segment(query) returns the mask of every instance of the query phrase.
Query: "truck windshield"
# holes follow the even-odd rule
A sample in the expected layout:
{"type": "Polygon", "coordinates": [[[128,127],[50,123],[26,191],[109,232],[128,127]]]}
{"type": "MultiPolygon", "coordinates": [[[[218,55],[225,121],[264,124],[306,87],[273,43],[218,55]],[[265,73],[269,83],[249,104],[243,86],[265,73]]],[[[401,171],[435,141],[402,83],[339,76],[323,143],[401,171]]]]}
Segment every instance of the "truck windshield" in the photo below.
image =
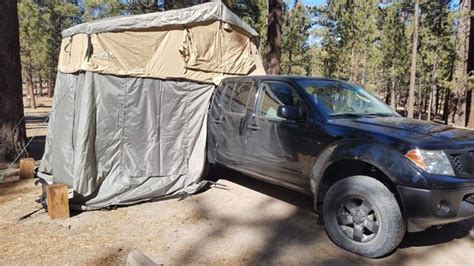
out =
{"type": "Polygon", "coordinates": [[[399,116],[397,113],[377,98],[362,88],[348,83],[337,81],[324,81],[318,80],[304,79],[298,81],[299,85],[303,88],[313,102],[324,112],[331,117],[351,117],[374,116],[386,117],[393,116],[399,116]]]}

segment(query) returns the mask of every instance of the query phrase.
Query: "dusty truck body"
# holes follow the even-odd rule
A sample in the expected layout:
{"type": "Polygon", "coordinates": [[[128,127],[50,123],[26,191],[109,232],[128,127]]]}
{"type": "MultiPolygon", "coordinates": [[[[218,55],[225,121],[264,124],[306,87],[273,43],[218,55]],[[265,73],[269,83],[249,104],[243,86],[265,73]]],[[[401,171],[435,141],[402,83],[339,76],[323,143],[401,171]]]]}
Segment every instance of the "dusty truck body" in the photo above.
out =
{"type": "Polygon", "coordinates": [[[403,118],[362,88],[337,80],[294,77],[263,76],[261,77],[226,78],[217,89],[212,100],[208,122],[208,159],[211,164],[219,164],[263,180],[314,195],[314,208],[323,214],[326,230],[333,241],[340,246],[353,252],[369,257],[383,256],[396,248],[406,231],[413,232],[423,230],[431,226],[455,222],[474,216],[474,132],[422,121],[403,118]]]}

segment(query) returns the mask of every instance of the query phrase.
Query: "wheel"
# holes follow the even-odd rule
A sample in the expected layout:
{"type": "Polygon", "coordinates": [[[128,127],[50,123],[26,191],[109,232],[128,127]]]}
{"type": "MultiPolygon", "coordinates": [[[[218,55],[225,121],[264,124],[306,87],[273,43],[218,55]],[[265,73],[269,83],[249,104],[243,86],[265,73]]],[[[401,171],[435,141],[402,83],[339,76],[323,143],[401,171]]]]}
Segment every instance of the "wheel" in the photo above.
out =
{"type": "Polygon", "coordinates": [[[336,182],[328,191],[323,202],[323,218],[327,234],[335,244],[347,250],[365,257],[374,258],[381,257],[393,251],[400,243],[406,231],[405,223],[401,213],[400,208],[394,196],[385,185],[377,180],[367,176],[353,176],[336,182]]]}

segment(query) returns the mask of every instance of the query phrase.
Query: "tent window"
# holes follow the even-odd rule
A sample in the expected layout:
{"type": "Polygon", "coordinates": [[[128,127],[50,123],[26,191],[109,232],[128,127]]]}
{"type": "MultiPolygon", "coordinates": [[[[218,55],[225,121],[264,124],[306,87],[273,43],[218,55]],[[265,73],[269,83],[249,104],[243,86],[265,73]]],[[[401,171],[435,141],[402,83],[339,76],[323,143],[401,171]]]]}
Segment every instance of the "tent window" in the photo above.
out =
{"type": "Polygon", "coordinates": [[[247,109],[247,104],[249,97],[251,93],[251,89],[253,85],[253,83],[249,82],[237,82],[234,88],[233,92],[229,106],[228,111],[235,113],[245,113],[247,109]]]}

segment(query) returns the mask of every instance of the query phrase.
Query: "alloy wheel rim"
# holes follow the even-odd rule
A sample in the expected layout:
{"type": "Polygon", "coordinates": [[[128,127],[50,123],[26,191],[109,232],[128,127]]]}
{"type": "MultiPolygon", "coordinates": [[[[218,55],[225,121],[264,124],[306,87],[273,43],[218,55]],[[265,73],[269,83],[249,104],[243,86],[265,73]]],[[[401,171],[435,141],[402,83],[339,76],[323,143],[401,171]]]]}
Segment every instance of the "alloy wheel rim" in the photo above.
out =
{"type": "Polygon", "coordinates": [[[368,200],[358,197],[351,196],[342,201],[342,202],[339,206],[337,214],[337,222],[344,235],[356,242],[364,243],[372,240],[377,236],[380,226],[378,216],[373,206],[368,200]]]}

